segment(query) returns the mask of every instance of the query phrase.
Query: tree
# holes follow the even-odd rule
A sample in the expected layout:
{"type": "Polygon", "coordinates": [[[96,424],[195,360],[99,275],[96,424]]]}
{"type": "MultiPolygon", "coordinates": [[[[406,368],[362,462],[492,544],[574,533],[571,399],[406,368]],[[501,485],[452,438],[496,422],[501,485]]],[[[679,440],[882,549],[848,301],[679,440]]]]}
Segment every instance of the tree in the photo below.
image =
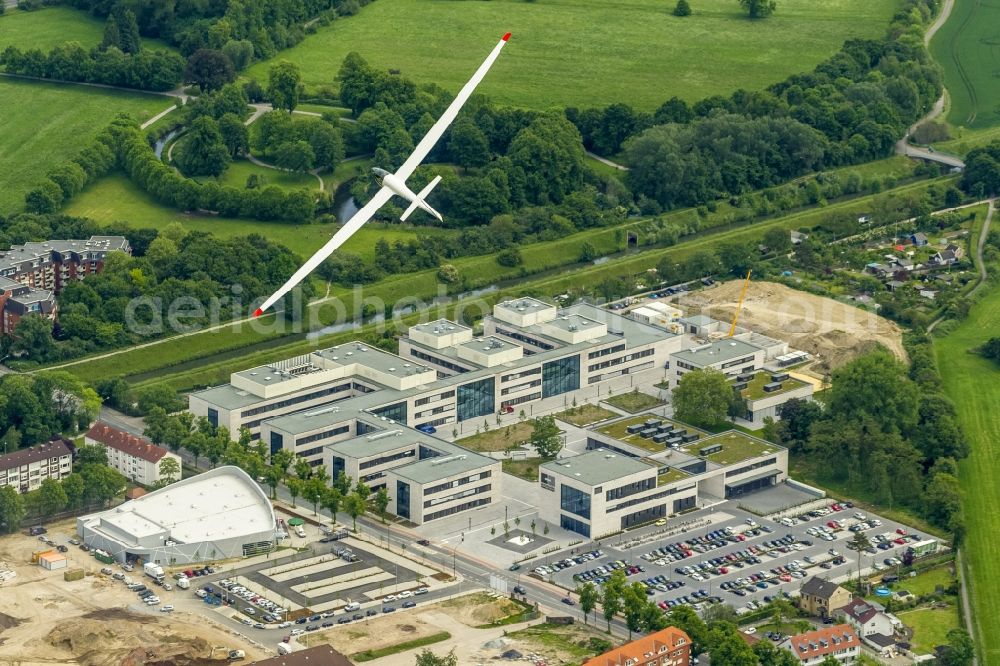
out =
{"type": "Polygon", "coordinates": [[[336,522],[338,513],[343,499],[343,495],[339,489],[335,487],[327,488],[321,500],[322,502],[322,506],[329,511],[333,521],[336,522]]]}
{"type": "Polygon", "coordinates": [[[457,283],[460,277],[458,269],[452,264],[444,264],[438,269],[437,276],[439,281],[448,284],[452,284],[457,283]]]}
{"type": "Polygon", "coordinates": [[[756,655],[747,643],[743,641],[734,625],[723,623],[713,628],[709,633],[708,641],[711,646],[711,657],[713,663],[726,664],[726,666],[758,666],[758,661],[756,655]]]}
{"type": "Polygon", "coordinates": [[[643,613],[646,602],[645,588],[638,583],[633,583],[624,587],[622,597],[623,611],[629,633],[629,640],[631,640],[632,633],[640,631],[642,627],[643,613]]]}
{"type": "Polygon", "coordinates": [[[416,666],[458,666],[458,659],[452,650],[447,655],[441,656],[437,656],[426,648],[416,656],[416,666]]]}
{"type": "Polygon", "coordinates": [[[499,265],[507,267],[514,267],[523,264],[523,258],[519,249],[517,248],[506,248],[497,253],[496,260],[499,265]]]}
{"type": "Polygon", "coordinates": [[[872,417],[885,433],[894,430],[905,436],[912,432],[918,422],[919,389],[908,376],[905,366],[885,350],[879,350],[857,358],[833,372],[831,386],[829,390],[828,409],[831,420],[842,423],[853,423],[861,421],[866,415],[872,417]]]}
{"type": "Polygon", "coordinates": [[[283,60],[270,68],[267,95],[273,106],[277,109],[283,109],[291,112],[297,105],[299,100],[301,83],[301,74],[296,64],[283,60]]]}
{"type": "Polygon", "coordinates": [[[975,655],[975,647],[973,642],[967,632],[959,628],[948,630],[947,636],[948,644],[948,649],[945,653],[944,666],[970,666],[974,663],[975,655]]]}
{"type": "Polygon", "coordinates": [[[20,319],[15,327],[10,349],[15,355],[19,353],[25,355],[30,359],[43,361],[49,358],[55,347],[52,335],[52,321],[40,315],[31,314],[20,319]]]}
{"type": "Polygon", "coordinates": [[[81,508],[83,505],[85,494],[84,482],[82,476],[77,473],[71,473],[62,479],[61,483],[64,491],[67,497],[67,507],[73,510],[81,508]]]}
{"type": "Polygon", "coordinates": [[[191,130],[185,135],[180,144],[175,159],[181,171],[188,176],[218,176],[225,170],[230,161],[230,154],[221,134],[217,121],[208,116],[200,116],[192,123],[191,130]]]}
{"type": "Polygon", "coordinates": [[[739,0],[741,5],[748,14],[751,19],[765,18],[771,15],[776,9],[776,0],[739,0]]]}
{"type": "Polygon", "coordinates": [[[862,555],[867,548],[871,547],[871,543],[868,537],[862,531],[854,532],[854,536],[848,541],[847,545],[856,552],[857,558],[857,566],[858,580],[859,586],[861,579],[861,559],[862,555]]]}
{"type": "Polygon", "coordinates": [[[118,46],[123,53],[130,54],[138,54],[141,50],[141,40],[136,18],[132,10],[128,9],[122,4],[118,4],[113,14],[117,24],[119,39],[118,46]]]}
{"type": "Polygon", "coordinates": [[[0,441],[2,441],[4,446],[4,454],[16,451],[20,448],[21,439],[21,435],[15,426],[11,425],[5,432],[0,441]]]}
{"type": "Polygon", "coordinates": [[[84,482],[84,495],[87,503],[105,505],[125,490],[127,480],[115,470],[104,465],[91,463],[82,466],[80,472],[84,482]]]}
{"type": "Polygon", "coordinates": [[[561,433],[553,416],[546,416],[535,419],[531,436],[530,435],[529,442],[541,458],[548,460],[554,459],[562,448],[561,433]]]}
{"type": "Polygon", "coordinates": [[[121,50],[121,40],[119,28],[114,14],[109,14],[106,20],[104,29],[103,38],[99,48],[105,50],[110,47],[113,47],[121,50]]]}
{"type": "Polygon", "coordinates": [[[691,15],[691,8],[688,0],[678,0],[678,1],[673,11],[673,16],[684,17],[691,15]]]}
{"type": "Polygon", "coordinates": [[[285,482],[293,503],[293,507],[296,507],[296,500],[302,493],[305,481],[297,477],[291,477],[285,482]]]}
{"type": "Polygon", "coordinates": [[[677,419],[698,426],[713,426],[725,421],[734,391],[722,372],[712,369],[689,371],[682,376],[673,392],[673,405],[677,419]]]}
{"type": "Polygon", "coordinates": [[[232,158],[236,158],[249,152],[249,141],[248,128],[240,118],[234,113],[226,113],[218,120],[219,131],[223,142],[232,158]]]}
{"type": "Polygon", "coordinates": [[[345,498],[345,511],[351,516],[353,525],[352,527],[353,531],[357,532],[357,518],[364,515],[366,510],[366,499],[356,493],[352,493],[345,498]]]}
{"type": "Polygon", "coordinates": [[[577,587],[576,592],[579,598],[579,602],[584,615],[585,624],[587,623],[589,615],[595,608],[600,598],[600,592],[594,583],[588,581],[577,587]]]}
{"type": "Polygon", "coordinates": [[[626,577],[623,571],[617,569],[602,586],[601,600],[603,617],[607,620],[607,630],[610,632],[610,623],[616,614],[622,610],[623,606],[623,599],[626,582],[626,577]]]}
{"type": "Polygon", "coordinates": [[[181,467],[176,458],[172,456],[164,456],[159,465],[159,471],[160,475],[167,484],[172,483],[179,479],[181,474],[181,467]]]}
{"type": "Polygon", "coordinates": [[[379,515],[381,523],[385,523],[386,511],[390,501],[388,493],[384,485],[378,489],[374,499],[374,503],[379,515]]]}
{"type": "Polygon", "coordinates": [[[24,499],[12,486],[6,485],[0,488],[0,532],[5,533],[12,533],[18,530],[22,521],[26,514],[26,509],[24,499]]]}
{"type": "Polygon", "coordinates": [[[212,49],[199,49],[189,57],[185,73],[185,80],[198,86],[203,92],[210,93],[220,89],[225,85],[232,82],[236,79],[236,71],[232,62],[223,52],[212,49]]]}
{"type": "Polygon", "coordinates": [[[275,165],[282,169],[298,172],[306,172],[313,168],[315,157],[314,151],[308,142],[302,140],[285,142],[278,145],[274,152],[275,165]]]}
{"type": "Polygon", "coordinates": [[[784,254],[791,250],[792,246],[790,234],[787,229],[777,227],[767,231],[764,235],[763,240],[763,244],[772,252],[778,255],[784,254]]]}
{"type": "Polygon", "coordinates": [[[81,468],[89,464],[108,466],[107,450],[104,446],[98,445],[84,445],[77,448],[76,453],[76,464],[81,468]]]}
{"type": "Polygon", "coordinates": [[[581,262],[591,262],[597,257],[597,251],[594,245],[589,242],[584,242],[581,246],[579,260],[581,262]]]}
{"type": "Polygon", "coordinates": [[[64,510],[68,504],[68,497],[60,482],[51,478],[46,478],[40,485],[38,492],[38,508],[41,515],[46,516],[51,516],[64,510]]]}
{"type": "Polygon", "coordinates": [[[312,474],[312,467],[306,459],[299,457],[297,457],[294,462],[293,467],[293,471],[298,478],[303,481],[307,480],[312,474]]]}
{"type": "Polygon", "coordinates": [[[332,485],[339,490],[342,495],[345,496],[350,493],[353,483],[351,477],[347,475],[342,471],[339,471],[333,480],[332,485]]]}
{"type": "Polygon", "coordinates": [[[707,650],[710,643],[709,638],[709,630],[705,623],[691,607],[686,605],[673,607],[667,615],[667,620],[669,625],[683,630],[690,638],[692,642],[692,655],[697,655],[707,650]]]}
{"type": "Polygon", "coordinates": [[[314,516],[318,514],[318,506],[324,498],[326,493],[326,483],[322,478],[313,476],[304,482],[303,491],[303,497],[313,505],[314,516]]]}
{"type": "Polygon", "coordinates": [[[489,143],[483,131],[467,116],[462,116],[453,125],[450,132],[450,138],[447,147],[455,163],[467,169],[471,167],[479,167],[485,165],[490,159],[489,143]]]}

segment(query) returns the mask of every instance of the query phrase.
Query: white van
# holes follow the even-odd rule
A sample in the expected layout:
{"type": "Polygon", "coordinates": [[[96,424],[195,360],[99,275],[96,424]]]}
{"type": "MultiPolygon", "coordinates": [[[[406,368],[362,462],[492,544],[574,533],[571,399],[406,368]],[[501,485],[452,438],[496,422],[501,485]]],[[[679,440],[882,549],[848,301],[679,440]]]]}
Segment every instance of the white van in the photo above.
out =
{"type": "Polygon", "coordinates": [[[344,607],[344,612],[351,612],[355,611],[360,610],[361,604],[357,602],[353,602],[348,604],[344,607]]]}
{"type": "Polygon", "coordinates": [[[300,525],[296,525],[294,528],[296,535],[301,538],[305,538],[306,534],[304,528],[300,525]]]}

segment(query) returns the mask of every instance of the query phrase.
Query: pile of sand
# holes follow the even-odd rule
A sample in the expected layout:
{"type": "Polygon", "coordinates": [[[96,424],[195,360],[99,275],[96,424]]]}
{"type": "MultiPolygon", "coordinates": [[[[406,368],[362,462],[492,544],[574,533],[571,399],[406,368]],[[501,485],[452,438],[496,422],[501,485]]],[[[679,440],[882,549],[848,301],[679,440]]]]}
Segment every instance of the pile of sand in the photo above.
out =
{"type": "Polygon", "coordinates": [[[45,642],[55,648],[74,655],[77,662],[86,666],[137,666],[154,664],[160,666],[200,666],[226,662],[226,651],[216,650],[214,660],[212,647],[205,639],[184,627],[169,627],[157,622],[156,618],[118,610],[94,611],[82,617],[69,619],[52,629],[45,637],[45,642]]]}
{"type": "MultiPolygon", "coordinates": [[[[808,352],[817,358],[808,371],[820,377],[881,344],[902,360],[906,360],[900,327],[893,322],[853,305],[795,290],[784,285],[767,282],[755,282],[751,280],[740,315],[739,324],[767,336],[787,341],[791,348],[808,352]]],[[[732,321],[744,282],[735,280],[707,289],[700,290],[683,296],[679,302],[691,313],[701,313],[723,321],[732,321]]]]}

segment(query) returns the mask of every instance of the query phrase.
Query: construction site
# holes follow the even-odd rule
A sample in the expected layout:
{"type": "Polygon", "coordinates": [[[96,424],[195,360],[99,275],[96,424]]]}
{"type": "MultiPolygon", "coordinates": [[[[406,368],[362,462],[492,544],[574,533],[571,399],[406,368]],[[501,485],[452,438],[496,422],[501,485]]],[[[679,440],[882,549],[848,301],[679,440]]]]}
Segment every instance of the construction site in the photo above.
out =
{"type": "MultiPolygon", "coordinates": [[[[266,657],[267,653],[205,614],[188,611],[183,603],[169,613],[141,604],[133,593],[101,570],[109,568],[89,554],[71,546],[65,551],[66,566],[50,569],[31,561],[44,545],[37,538],[21,533],[0,538],[0,570],[8,572],[0,583],[0,666],[50,666],[54,664],[81,664],[85,666],[129,666],[152,663],[164,666],[204,666],[228,663],[231,649],[242,650],[249,661],[266,657]]],[[[73,520],[48,525],[48,538],[60,544],[67,543],[74,533],[73,520]]]]}

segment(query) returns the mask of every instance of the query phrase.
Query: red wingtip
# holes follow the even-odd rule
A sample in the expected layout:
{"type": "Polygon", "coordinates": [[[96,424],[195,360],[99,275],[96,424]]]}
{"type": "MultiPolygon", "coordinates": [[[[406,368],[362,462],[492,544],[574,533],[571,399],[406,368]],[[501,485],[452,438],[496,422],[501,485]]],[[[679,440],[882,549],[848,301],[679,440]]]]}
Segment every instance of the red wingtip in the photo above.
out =
{"type": "Polygon", "coordinates": [[[257,308],[259,309],[256,309],[253,315],[254,318],[259,317],[262,313],[263,312],[261,308],[257,308]]]}
{"type": "Polygon", "coordinates": [[[501,40],[505,42],[508,41],[511,36],[511,34],[512,33],[509,32],[505,33],[501,40]]]}

